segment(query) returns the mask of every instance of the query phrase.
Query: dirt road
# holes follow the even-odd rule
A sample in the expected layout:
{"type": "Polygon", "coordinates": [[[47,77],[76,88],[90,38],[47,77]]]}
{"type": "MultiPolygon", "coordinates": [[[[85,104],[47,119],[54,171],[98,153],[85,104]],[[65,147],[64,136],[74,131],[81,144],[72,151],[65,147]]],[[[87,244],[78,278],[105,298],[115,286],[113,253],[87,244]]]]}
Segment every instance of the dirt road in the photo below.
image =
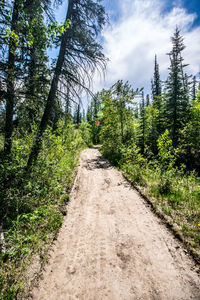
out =
{"type": "Polygon", "coordinates": [[[139,300],[164,299],[168,300],[175,299],[200,299],[200,279],[195,271],[196,267],[179,243],[151,211],[140,196],[130,186],[118,171],[112,167],[101,155],[97,148],[84,150],[81,155],[80,164],[76,183],[68,209],[68,212],[57,240],[51,252],[51,257],[44,271],[43,277],[38,287],[33,290],[33,299],[50,300],[80,299],[87,300],[124,300],[135,299],[139,300]]]}

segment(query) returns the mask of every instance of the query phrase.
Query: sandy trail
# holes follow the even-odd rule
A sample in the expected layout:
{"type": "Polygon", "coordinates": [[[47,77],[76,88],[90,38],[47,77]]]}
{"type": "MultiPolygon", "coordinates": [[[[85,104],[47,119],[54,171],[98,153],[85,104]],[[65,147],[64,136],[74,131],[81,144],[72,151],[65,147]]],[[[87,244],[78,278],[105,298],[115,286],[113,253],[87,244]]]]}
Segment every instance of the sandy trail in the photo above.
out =
{"type": "Polygon", "coordinates": [[[103,159],[97,148],[84,150],[81,154],[77,180],[68,209],[68,213],[52,250],[50,260],[44,271],[42,280],[32,293],[33,299],[50,300],[78,299],[91,300],[104,300],[108,299],[117,300],[139,299],[143,300],[160,299],[170,300],[175,299],[200,299],[200,279],[195,271],[195,265],[180,244],[151,211],[142,198],[130,186],[119,172],[103,159]]]}

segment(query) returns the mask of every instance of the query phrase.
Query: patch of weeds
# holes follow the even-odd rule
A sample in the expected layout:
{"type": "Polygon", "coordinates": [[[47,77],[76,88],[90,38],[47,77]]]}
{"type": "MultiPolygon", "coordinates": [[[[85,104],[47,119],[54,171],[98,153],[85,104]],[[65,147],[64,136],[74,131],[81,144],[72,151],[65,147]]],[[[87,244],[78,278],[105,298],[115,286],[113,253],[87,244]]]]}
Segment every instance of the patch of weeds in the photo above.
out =
{"type": "Polygon", "coordinates": [[[166,178],[162,178],[161,181],[158,186],[158,193],[162,195],[167,195],[171,194],[172,189],[172,185],[171,181],[167,176],[166,178]]]}
{"type": "Polygon", "coordinates": [[[88,132],[88,128],[84,127],[80,130],[75,128],[72,124],[65,124],[61,122],[56,131],[46,130],[43,140],[42,148],[37,161],[29,175],[25,177],[23,169],[26,164],[31,145],[34,138],[34,132],[20,136],[16,135],[13,142],[12,159],[12,164],[0,164],[0,177],[2,180],[0,183],[0,195],[2,198],[3,210],[0,211],[0,217],[6,230],[5,237],[5,253],[0,253],[0,280],[1,300],[10,299],[22,299],[27,289],[29,281],[27,270],[37,252],[43,262],[48,246],[55,237],[63,221],[63,216],[66,212],[65,204],[69,201],[70,196],[62,191],[69,190],[72,184],[77,164],[80,151],[87,146],[83,138],[86,136],[88,143],[89,137],[88,132]]]}
{"type": "Polygon", "coordinates": [[[150,195],[156,197],[160,196],[159,195],[159,187],[157,183],[155,184],[150,185],[150,195]]]}
{"type": "MultiPolygon", "coordinates": [[[[138,150],[134,149],[134,162],[131,158],[132,153],[130,149],[124,154],[123,158],[120,162],[120,167],[128,178],[137,186],[140,186],[145,195],[150,198],[156,210],[161,209],[165,215],[170,216],[174,229],[178,228],[179,234],[181,230],[185,242],[190,249],[191,250],[195,248],[195,256],[196,254],[200,257],[200,243],[199,239],[200,235],[200,228],[196,228],[200,222],[200,179],[195,172],[185,172],[184,166],[181,166],[179,170],[175,165],[178,154],[178,149],[173,149],[171,142],[169,139],[168,132],[160,139],[158,160],[156,159],[154,164],[151,160],[151,163],[137,163],[137,158],[135,158],[138,150]]],[[[141,156],[138,161],[142,162],[141,156]]]]}
{"type": "Polygon", "coordinates": [[[163,203],[161,207],[162,207],[162,210],[166,215],[171,216],[172,216],[173,210],[172,208],[168,206],[167,208],[163,203]]]}
{"type": "Polygon", "coordinates": [[[200,233],[197,233],[195,236],[195,242],[199,244],[200,244],[200,233]]]}
{"type": "Polygon", "coordinates": [[[67,204],[70,199],[71,195],[63,193],[60,197],[60,205],[62,205],[67,204]]]}
{"type": "Polygon", "coordinates": [[[174,208],[179,209],[177,208],[181,208],[181,205],[185,200],[183,196],[183,193],[181,191],[177,191],[177,192],[169,194],[168,197],[169,204],[174,208]]]}
{"type": "Polygon", "coordinates": [[[191,232],[192,230],[188,225],[184,224],[182,224],[182,232],[185,233],[191,232]]]}

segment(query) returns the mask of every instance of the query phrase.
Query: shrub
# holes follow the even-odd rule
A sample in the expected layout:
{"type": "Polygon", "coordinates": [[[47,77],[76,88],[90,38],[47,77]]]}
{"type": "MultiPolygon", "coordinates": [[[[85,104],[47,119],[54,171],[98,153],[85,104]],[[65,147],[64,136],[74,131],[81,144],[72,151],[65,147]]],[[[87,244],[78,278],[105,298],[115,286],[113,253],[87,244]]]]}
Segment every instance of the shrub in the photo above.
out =
{"type": "Polygon", "coordinates": [[[0,172],[2,176],[0,193],[2,209],[0,215],[4,227],[7,231],[5,235],[5,253],[0,253],[1,264],[0,277],[0,288],[2,295],[1,299],[13,299],[25,289],[28,279],[22,274],[30,263],[33,253],[40,253],[42,258],[48,244],[55,236],[62,223],[64,211],[63,206],[70,197],[66,191],[70,189],[73,181],[75,169],[77,165],[79,153],[90,141],[90,129],[86,124],[82,125],[80,129],[76,129],[71,123],[65,125],[64,122],[60,122],[56,131],[52,132],[50,128],[47,129],[44,135],[42,146],[37,162],[32,168],[30,174],[26,174],[24,170],[35,134],[35,129],[31,134],[25,133],[23,137],[16,133],[13,143],[12,156],[12,163],[8,162],[0,164],[0,172]]]}

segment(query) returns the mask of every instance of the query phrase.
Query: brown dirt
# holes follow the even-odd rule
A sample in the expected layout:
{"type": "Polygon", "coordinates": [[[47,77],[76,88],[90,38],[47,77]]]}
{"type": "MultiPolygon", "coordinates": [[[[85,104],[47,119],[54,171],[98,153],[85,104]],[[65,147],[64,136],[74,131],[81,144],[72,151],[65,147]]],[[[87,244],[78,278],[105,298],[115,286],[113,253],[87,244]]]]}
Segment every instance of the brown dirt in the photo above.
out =
{"type": "Polygon", "coordinates": [[[50,255],[49,263],[45,268],[42,279],[38,286],[33,289],[32,293],[33,299],[51,300],[77,299],[90,300],[102,300],[107,299],[118,300],[139,299],[143,300],[160,299],[170,300],[175,299],[200,299],[200,279],[196,271],[197,267],[181,245],[152,212],[145,202],[116,169],[111,166],[101,155],[97,148],[84,150],[81,154],[77,178],[68,209],[68,213],[50,255]]]}

